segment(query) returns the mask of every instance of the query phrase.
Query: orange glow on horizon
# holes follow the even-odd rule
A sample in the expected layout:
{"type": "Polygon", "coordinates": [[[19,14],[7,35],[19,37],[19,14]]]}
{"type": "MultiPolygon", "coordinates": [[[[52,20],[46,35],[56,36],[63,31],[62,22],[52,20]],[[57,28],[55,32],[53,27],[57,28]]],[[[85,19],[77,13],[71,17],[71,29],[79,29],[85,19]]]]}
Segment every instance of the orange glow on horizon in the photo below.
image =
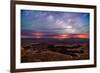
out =
{"type": "Polygon", "coordinates": [[[87,34],[61,34],[59,35],[53,36],[53,38],[61,40],[68,38],[84,38],[82,39],[86,38],[89,38],[89,35],[87,34]]]}
{"type": "Polygon", "coordinates": [[[34,37],[35,35],[35,38],[42,38],[44,34],[41,32],[35,32],[37,33],[32,33],[34,37]]]}
{"type": "Polygon", "coordinates": [[[80,34],[75,36],[78,38],[89,38],[89,35],[87,34],[80,34]]]}
{"type": "MultiPolygon", "coordinates": [[[[53,38],[61,40],[68,38],[84,38],[82,39],[86,38],[89,38],[89,34],[84,34],[86,33],[82,34],[58,34],[50,35],[52,39],[53,38]]],[[[41,32],[35,32],[31,34],[36,38],[45,38],[47,35],[45,33],[41,32]]],[[[48,34],[48,36],[49,36],[49,35],[48,34]]]]}
{"type": "Polygon", "coordinates": [[[41,32],[36,32],[31,34],[35,35],[43,35],[43,33],[41,32]]]}
{"type": "Polygon", "coordinates": [[[68,38],[69,38],[69,35],[65,34],[61,34],[53,36],[53,38],[61,40],[68,38]]]}

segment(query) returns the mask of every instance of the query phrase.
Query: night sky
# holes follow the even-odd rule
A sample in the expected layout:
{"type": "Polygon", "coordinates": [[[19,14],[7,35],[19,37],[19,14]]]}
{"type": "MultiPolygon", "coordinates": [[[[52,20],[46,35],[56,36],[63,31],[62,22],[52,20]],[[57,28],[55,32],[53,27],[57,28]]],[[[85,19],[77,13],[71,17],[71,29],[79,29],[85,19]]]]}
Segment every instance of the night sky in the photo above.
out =
{"type": "Polygon", "coordinates": [[[31,37],[35,38],[50,37],[57,37],[55,36],[63,37],[67,38],[70,34],[71,36],[74,35],[80,35],[80,36],[82,35],[87,37],[89,33],[89,17],[90,17],[89,13],[84,13],[72,12],[68,12],[52,11],[44,11],[28,10],[21,10],[21,34],[22,38],[33,38],[31,37]]]}

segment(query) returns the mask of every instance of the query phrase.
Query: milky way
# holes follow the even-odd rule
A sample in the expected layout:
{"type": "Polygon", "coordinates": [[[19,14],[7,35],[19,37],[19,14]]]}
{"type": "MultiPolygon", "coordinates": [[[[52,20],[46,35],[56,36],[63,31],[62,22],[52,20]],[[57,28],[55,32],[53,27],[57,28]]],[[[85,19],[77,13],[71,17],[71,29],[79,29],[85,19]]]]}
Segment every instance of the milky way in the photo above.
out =
{"type": "Polygon", "coordinates": [[[57,34],[88,34],[89,32],[89,17],[90,17],[89,13],[84,13],[72,12],[68,12],[52,11],[44,11],[28,10],[21,10],[21,32],[25,34],[22,34],[22,36],[28,35],[26,36],[32,36],[32,33],[38,32],[45,33],[47,35],[52,34],[50,35],[57,34]]]}

